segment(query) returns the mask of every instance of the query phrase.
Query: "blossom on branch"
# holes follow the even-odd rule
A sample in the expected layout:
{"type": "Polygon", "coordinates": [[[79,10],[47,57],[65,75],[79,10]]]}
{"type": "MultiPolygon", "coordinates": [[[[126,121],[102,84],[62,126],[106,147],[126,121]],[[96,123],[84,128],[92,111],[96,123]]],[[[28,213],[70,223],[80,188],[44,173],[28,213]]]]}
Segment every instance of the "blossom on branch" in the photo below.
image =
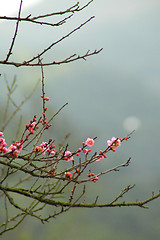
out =
{"type": "Polygon", "coordinates": [[[34,116],[33,120],[31,120],[29,124],[26,124],[26,129],[30,134],[34,134],[34,130],[35,131],[40,127],[38,127],[36,122],[37,120],[36,121],[36,116],[34,116]]]}
{"type": "Polygon", "coordinates": [[[113,138],[111,140],[107,140],[108,146],[109,148],[110,146],[110,148],[113,152],[120,146],[121,140],[120,138],[111,137],[113,138]]]}
{"type": "Polygon", "coordinates": [[[95,175],[95,174],[90,171],[92,170],[89,170],[89,174],[86,175],[95,183],[100,179],[96,176],[95,175]]]}
{"type": "Polygon", "coordinates": [[[100,161],[105,158],[107,158],[107,155],[105,154],[104,153],[101,149],[99,152],[99,156],[97,160],[95,161],[100,161]]]}
{"type": "Polygon", "coordinates": [[[3,136],[3,132],[0,132],[0,137],[3,136]]]}
{"type": "MultiPolygon", "coordinates": [[[[94,174],[89,168],[93,164],[95,168],[96,161],[100,161],[107,157],[107,152],[111,150],[114,152],[120,145],[122,141],[130,138],[131,133],[122,139],[113,137],[107,141],[108,144],[103,151],[99,150],[91,154],[91,149],[94,144],[94,139],[88,137],[76,151],[71,146],[72,152],[68,150],[68,143],[62,142],[57,149],[52,138],[40,141],[40,139],[44,139],[44,132],[52,126],[52,121],[68,103],[66,103],[55,113],[48,120],[49,114],[47,114],[47,105],[50,98],[45,96],[45,77],[43,67],[51,65],[59,65],[76,61],[81,59],[85,60],[88,57],[99,53],[103,49],[92,51],[88,50],[84,55],[78,55],[73,53],[64,59],[57,61],[56,59],[46,62],[43,57],[45,53],[49,52],[56,45],[62,42],[85,25],[95,17],[93,16],[63,36],[53,41],[47,46],[31,58],[22,62],[9,61],[14,52],[14,45],[18,32],[18,27],[20,22],[27,22],[44,25],[52,26],[59,26],[65,23],[73,16],[74,12],[78,12],[86,8],[94,0],[90,0],[80,8],[79,1],[65,10],[42,15],[34,16],[30,14],[25,17],[21,17],[22,4],[23,0],[19,0],[20,2],[18,17],[13,17],[1,16],[0,19],[16,21],[16,26],[12,41],[5,59],[0,60],[0,64],[6,64],[18,67],[25,66],[39,66],[41,70],[41,90],[42,110],[38,121],[36,115],[26,124],[20,140],[12,143],[8,148],[3,132],[10,121],[25,102],[29,99],[32,94],[28,95],[18,106],[12,99],[11,95],[16,87],[15,82],[15,77],[10,88],[7,80],[8,98],[6,107],[4,110],[4,118],[2,118],[2,127],[0,133],[0,196],[3,200],[2,207],[4,222],[0,223],[0,235],[15,228],[22,222],[25,217],[30,216],[41,221],[43,223],[73,208],[117,207],[124,206],[136,206],[144,208],[145,204],[157,198],[160,198],[160,193],[156,194],[152,193],[151,197],[143,201],[129,202],[118,202],[121,197],[135,186],[129,186],[123,189],[120,194],[110,202],[105,204],[97,203],[98,195],[94,202],[88,203],[84,201],[86,193],[84,182],[92,182],[96,183],[99,179],[99,177],[110,172],[116,172],[122,167],[128,167],[131,157],[124,163],[108,169],[104,169],[106,164],[103,164],[103,171],[94,174]],[[49,15],[53,17],[57,15],[62,17],[58,23],[51,23],[46,20],[49,15]],[[10,102],[15,108],[12,114],[8,114],[10,109],[9,104],[10,102]],[[61,199],[67,196],[71,188],[71,193],[68,201],[62,201],[61,199]],[[16,214],[11,208],[18,210],[16,214]],[[44,210],[50,206],[51,209],[44,210]],[[20,154],[23,149],[24,154],[20,154]]],[[[16,136],[19,136],[21,128],[19,123],[16,136]]],[[[67,141],[67,136],[63,139],[67,141]]]]}
{"type": "MultiPolygon", "coordinates": [[[[11,144],[9,148],[6,148],[7,144],[8,143],[6,143],[4,138],[0,138],[0,153],[9,153],[8,157],[9,156],[11,156],[15,158],[18,158],[18,154],[22,151],[23,147],[23,139],[19,140],[21,141],[16,141],[16,142],[11,144]]],[[[0,132],[0,136],[3,136],[3,132],[0,132]]]]}
{"type": "Polygon", "coordinates": [[[93,182],[96,183],[99,179],[96,175],[93,179],[93,182]]]}
{"type": "Polygon", "coordinates": [[[83,149],[83,151],[85,155],[89,152],[91,152],[91,149],[83,149]]]}
{"type": "MultiPolygon", "coordinates": [[[[7,152],[7,148],[5,148],[7,144],[8,143],[6,143],[4,138],[0,138],[0,152],[4,152],[3,153],[7,152]]],[[[2,135],[0,136],[3,136],[3,132],[2,135]]]]}
{"type": "Polygon", "coordinates": [[[90,147],[94,145],[94,140],[90,138],[86,138],[88,139],[86,140],[85,144],[90,147]]]}
{"type": "Polygon", "coordinates": [[[39,145],[37,145],[33,151],[34,152],[41,152],[41,156],[42,155],[46,154],[46,152],[50,153],[51,155],[55,155],[55,149],[53,149],[57,146],[50,144],[50,146],[47,142],[43,142],[39,145]]]}
{"type": "Polygon", "coordinates": [[[74,160],[71,152],[70,151],[66,151],[64,155],[65,157],[63,158],[67,161],[69,161],[74,160]]]}
{"type": "Polygon", "coordinates": [[[23,147],[23,139],[19,140],[21,141],[16,141],[16,142],[11,144],[7,151],[9,154],[9,156],[14,156],[12,157],[18,158],[18,154],[22,151],[23,147]]]}

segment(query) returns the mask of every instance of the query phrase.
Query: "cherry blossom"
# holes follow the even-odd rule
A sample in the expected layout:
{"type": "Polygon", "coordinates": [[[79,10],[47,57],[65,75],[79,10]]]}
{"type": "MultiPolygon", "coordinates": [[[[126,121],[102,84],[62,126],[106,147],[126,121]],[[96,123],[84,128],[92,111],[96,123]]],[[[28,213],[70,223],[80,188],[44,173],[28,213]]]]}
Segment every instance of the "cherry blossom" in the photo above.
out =
{"type": "MultiPolygon", "coordinates": [[[[43,142],[39,145],[37,145],[33,151],[34,152],[41,152],[41,155],[43,155],[47,152],[51,154],[51,155],[55,155],[55,149],[54,149],[56,146],[52,144],[49,145],[47,142],[43,142]]],[[[52,139],[49,139],[49,143],[51,140],[52,139]]]]}
{"type": "Polygon", "coordinates": [[[121,140],[120,138],[111,137],[113,138],[111,140],[107,140],[108,146],[108,148],[109,146],[111,150],[114,151],[120,146],[121,140]]]}
{"type": "Polygon", "coordinates": [[[90,149],[83,149],[83,151],[85,155],[92,150],[90,149]]]}
{"type": "MultiPolygon", "coordinates": [[[[7,144],[8,143],[6,143],[4,138],[0,138],[0,154],[1,152],[6,153],[7,152],[7,148],[5,148],[7,144]]],[[[1,134],[1,136],[2,136],[2,135],[1,134]]]]}
{"type": "Polygon", "coordinates": [[[16,141],[16,142],[11,144],[7,151],[9,154],[9,156],[14,156],[12,157],[18,158],[18,154],[22,151],[23,147],[23,139],[19,140],[21,141],[16,141]]]}
{"type": "Polygon", "coordinates": [[[40,127],[36,126],[36,122],[34,121],[32,122],[29,123],[31,124],[26,124],[26,128],[29,133],[34,134],[34,130],[35,131],[40,127]]]}
{"type": "Polygon", "coordinates": [[[86,145],[90,147],[94,145],[94,140],[91,138],[87,138],[86,142],[85,143],[86,145]]]}
{"type": "Polygon", "coordinates": [[[67,161],[74,160],[71,152],[70,151],[66,151],[64,155],[65,157],[63,158],[67,161]]]}
{"type": "Polygon", "coordinates": [[[95,161],[100,161],[105,158],[107,158],[107,155],[105,154],[104,153],[101,149],[99,152],[99,156],[97,160],[95,161]]]}
{"type": "Polygon", "coordinates": [[[0,132],[0,137],[3,136],[3,132],[0,132]]]}

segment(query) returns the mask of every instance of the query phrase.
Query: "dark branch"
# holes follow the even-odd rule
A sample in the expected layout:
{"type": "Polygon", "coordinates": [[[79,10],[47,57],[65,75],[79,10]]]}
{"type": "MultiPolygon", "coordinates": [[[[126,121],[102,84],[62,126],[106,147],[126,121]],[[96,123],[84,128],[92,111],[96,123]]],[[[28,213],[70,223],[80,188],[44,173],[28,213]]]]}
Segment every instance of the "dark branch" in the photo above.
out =
{"type": "Polygon", "coordinates": [[[4,62],[7,62],[9,58],[12,53],[12,50],[14,45],[18,30],[19,23],[20,21],[19,22],[22,7],[22,0],[21,0],[18,14],[18,19],[16,25],[15,33],[14,34],[10,48],[6,58],[4,62]]]}

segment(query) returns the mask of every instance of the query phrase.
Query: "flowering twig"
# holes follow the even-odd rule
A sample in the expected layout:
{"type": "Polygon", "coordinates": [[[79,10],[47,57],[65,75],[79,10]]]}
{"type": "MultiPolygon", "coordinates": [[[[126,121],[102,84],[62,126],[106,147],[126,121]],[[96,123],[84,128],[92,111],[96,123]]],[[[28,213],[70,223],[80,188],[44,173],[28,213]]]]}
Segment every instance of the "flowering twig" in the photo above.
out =
{"type": "Polygon", "coordinates": [[[21,18],[22,4],[21,0],[19,8],[18,17],[0,17],[0,19],[7,20],[16,21],[16,27],[12,41],[5,60],[0,60],[0,64],[11,65],[18,67],[25,66],[39,66],[41,71],[41,88],[42,112],[39,117],[35,114],[29,122],[25,123],[24,129],[22,133],[18,132],[17,137],[20,133],[21,138],[8,145],[5,139],[4,130],[24,103],[31,97],[32,93],[22,101],[19,105],[15,103],[11,96],[16,87],[15,82],[15,78],[10,88],[7,80],[8,97],[3,125],[0,130],[0,197],[4,206],[3,210],[5,218],[3,223],[0,224],[0,235],[15,228],[28,216],[35,218],[43,223],[73,208],[97,208],[118,207],[137,206],[143,208],[147,208],[147,204],[160,197],[160,193],[154,194],[150,197],[142,201],[120,202],[120,199],[126,195],[135,185],[129,185],[125,188],[112,200],[107,203],[99,203],[101,196],[97,196],[93,202],[89,203],[84,202],[81,198],[87,195],[86,184],[95,184],[100,180],[102,175],[107,175],[107,173],[120,171],[121,168],[129,166],[131,157],[125,162],[112,167],[96,173],[92,172],[92,166],[97,164],[101,161],[107,162],[113,152],[120,148],[121,144],[130,138],[133,131],[123,138],[115,137],[106,141],[104,150],[97,149],[94,153],[92,148],[96,142],[96,138],[89,137],[83,142],[73,152],[67,142],[67,135],[59,146],[53,136],[41,142],[40,141],[44,136],[44,132],[51,128],[53,120],[68,103],[66,103],[48,119],[47,116],[48,110],[47,105],[50,98],[45,95],[45,87],[44,66],[59,65],[72,62],[80,59],[84,60],[88,57],[102,52],[102,48],[91,52],[89,50],[83,55],[72,54],[62,60],[56,61],[44,62],[42,56],[55,46],[83,27],[95,17],[93,16],[84,22],[64,36],[53,42],[38,54],[30,59],[22,62],[8,61],[12,53],[18,32],[19,23],[24,22],[52,26],[59,26],[67,22],[72,17],[74,13],[85,9],[93,0],[81,7],[78,2],[69,8],[63,11],[49,13],[33,17],[29,14],[26,18],[21,18]],[[46,18],[55,16],[64,15],[60,21],[56,23],[47,22],[46,18]],[[15,109],[8,118],[10,101],[15,109]],[[51,212],[43,211],[46,207],[51,206],[51,212]],[[15,182],[9,180],[13,175],[15,182]],[[11,206],[14,210],[9,212],[11,206]],[[68,191],[70,194],[68,198],[68,191]],[[22,199],[26,201],[19,201],[22,199]]]}

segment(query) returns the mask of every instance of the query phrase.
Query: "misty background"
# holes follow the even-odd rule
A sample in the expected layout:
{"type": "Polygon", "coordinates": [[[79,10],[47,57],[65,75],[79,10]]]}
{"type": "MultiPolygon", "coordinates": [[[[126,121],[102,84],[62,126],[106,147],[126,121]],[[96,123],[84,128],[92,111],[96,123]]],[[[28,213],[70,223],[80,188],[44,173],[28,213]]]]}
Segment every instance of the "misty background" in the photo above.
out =
{"type": "MultiPolygon", "coordinates": [[[[97,149],[104,149],[109,138],[116,137],[123,137],[132,130],[136,130],[131,139],[126,142],[114,153],[109,155],[107,159],[97,164],[97,172],[124,162],[130,157],[132,158],[131,165],[117,173],[112,173],[103,177],[95,184],[88,184],[87,189],[89,194],[86,198],[92,201],[98,194],[100,202],[111,201],[122,189],[128,185],[136,184],[136,188],[125,197],[130,200],[139,200],[149,197],[153,191],[158,192],[160,188],[160,178],[159,174],[160,166],[159,152],[160,118],[160,31],[159,27],[160,21],[160,0],[129,1],[125,0],[102,0],[95,1],[83,11],[76,13],[66,24],[54,28],[26,23],[20,23],[18,35],[11,60],[16,61],[24,61],[36,55],[49,45],[77,27],[92,16],[96,17],[82,28],[56,46],[43,57],[43,61],[59,61],[75,53],[82,55],[88,51],[103,48],[101,53],[90,57],[85,61],[81,60],[68,64],[44,68],[46,94],[51,99],[48,106],[50,112],[58,110],[64,103],[69,102],[68,106],[56,117],[53,128],[50,132],[51,136],[56,136],[57,142],[61,142],[66,134],[70,132],[69,145],[76,148],[88,137],[97,137],[96,144],[97,149]]],[[[149,210],[135,208],[107,209],[94,209],[90,210],[74,209],[47,224],[43,225],[28,218],[15,232],[8,233],[8,237],[14,239],[31,240],[36,238],[49,240],[54,239],[85,239],[101,240],[108,239],[146,240],[153,239],[158,240],[160,235],[160,218],[158,213],[160,201],[156,200],[149,205],[149,210]]],[[[41,78],[40,68],[17,67],[0,65],[0,108],[5,104],[4,73],[10,83],[16,74],[18,86],[15,97],[19,101],[31,91],[37,80],[41,78]]],[[[68,1],[42,0],[22,10],[22,16],[39,15],[56,11],[64,10],[76,3],[75,1],[68,1]]],[[[0,21],[0,56],[1,60],[5,59],[15,30],[15,22],[0,21]]],[[[35,113],[41,113],[40,84],[34,95],[20,112],[24,117],[24,121],[29,121],[35,113]]],[[[56,17],[49,19],[55,22],[62,18],[56,17]]],[[[80,1],[80,5],[84,5],[88,1],[80,1]]],[[[9,127],[13,129],[15,121],[9,127]]],[[[13,12],[8,14],[12,16],[17,12],[13,12]]],[[[0,12],[2,16],[7,13],[0,12]]]]}

